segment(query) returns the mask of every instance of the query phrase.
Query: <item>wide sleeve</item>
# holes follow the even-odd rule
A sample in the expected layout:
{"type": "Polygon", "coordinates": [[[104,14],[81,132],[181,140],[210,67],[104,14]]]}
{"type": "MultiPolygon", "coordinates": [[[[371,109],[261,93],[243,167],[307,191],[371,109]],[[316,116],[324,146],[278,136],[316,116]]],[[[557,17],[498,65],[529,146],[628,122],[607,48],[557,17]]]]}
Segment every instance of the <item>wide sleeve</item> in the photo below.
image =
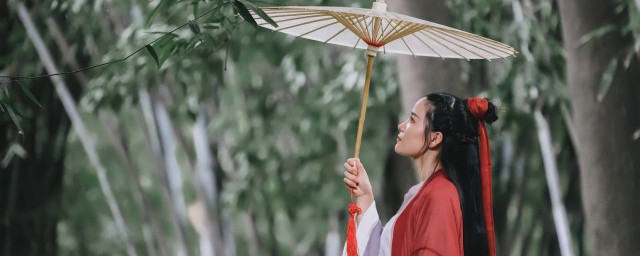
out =
{"type": "MultiPolygon", "coordinates": [[[[380,241],[382,230],[382,226],[377,210],[375,200],[367,209],[363,214],[362,218],[360,222],[356,227],[356,235],[358,251],[358,255],[363,256],[378,256],[378,253],[380,245],[380,241]]],[[[343,256],[346,256],[346,243],[343,249],[343,256]]]]}
{"type": "Polygon", "coordinates": [[[411,248],[411,255],[428,256],[442,255],[455,256],[464,254],[463,239],[462,214],[457,191],[453,185],[446,184],[434,186],[424,199],[426,201],[420,205],[415,213],[415,233],[417,237],[412,240],[416,243],[411,248]]]}

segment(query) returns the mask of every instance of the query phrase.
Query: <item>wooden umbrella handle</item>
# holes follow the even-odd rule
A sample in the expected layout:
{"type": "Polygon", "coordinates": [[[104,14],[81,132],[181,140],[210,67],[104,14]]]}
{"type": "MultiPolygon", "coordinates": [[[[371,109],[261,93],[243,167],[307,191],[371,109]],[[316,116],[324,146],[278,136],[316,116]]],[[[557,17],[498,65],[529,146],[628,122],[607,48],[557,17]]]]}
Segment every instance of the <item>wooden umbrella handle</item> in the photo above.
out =
{"type": "Polygon", "coordinates": [[[368,98],[370,84],[370,80],[373,66],[373,61],[376,54],[368,54],[367,67],[365,82],[365,87],[363,92],[361,109],[358,128],[356,141],[355,148],[354,158],[358,158],[360,152],[361,140],[366,113],[367,100],[368,98]]]}

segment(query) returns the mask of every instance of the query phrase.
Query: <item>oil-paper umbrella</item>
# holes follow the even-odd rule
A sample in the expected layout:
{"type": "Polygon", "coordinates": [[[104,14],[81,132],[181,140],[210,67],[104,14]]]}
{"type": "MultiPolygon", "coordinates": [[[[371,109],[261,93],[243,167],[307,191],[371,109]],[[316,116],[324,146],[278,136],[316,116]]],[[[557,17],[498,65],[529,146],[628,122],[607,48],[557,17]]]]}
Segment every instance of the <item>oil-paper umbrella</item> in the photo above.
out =
{"type": "MultiPolygon", "coordinates": [[[[371,9],[342,7],[303,6],[271,7],[261,8],[278,26],[273,26],[269,20],[262,19],[263,15],[254,12],[250,13],[259,26],[275,31],[313,40],[356,48],[365,49],[368,57],[363,96],[355,147],[354,157],[358,159],[366,109],[369,87],[374,58],[379,51],[417,56],[428,56],[444,58],[473,59],[494,59],[515,56],[516,52],[512,47],[496,41],[438,24],[408,16],[387,11],[387,6],[384,0],[377,0],[371,9]]],[[[349,256],[357,255],[357,248],[355,236],[354,215],[361,210],[353,202],[352,194],[349,209],[351,216],[348,226],[347,235],[347,252],[349,256]]],[[[490,245],[493,245],[493,228],[491,224],[488,234],[490,245]]],[[[488,224],[493,223],[492,216],[485,216],[488,224]]]]}

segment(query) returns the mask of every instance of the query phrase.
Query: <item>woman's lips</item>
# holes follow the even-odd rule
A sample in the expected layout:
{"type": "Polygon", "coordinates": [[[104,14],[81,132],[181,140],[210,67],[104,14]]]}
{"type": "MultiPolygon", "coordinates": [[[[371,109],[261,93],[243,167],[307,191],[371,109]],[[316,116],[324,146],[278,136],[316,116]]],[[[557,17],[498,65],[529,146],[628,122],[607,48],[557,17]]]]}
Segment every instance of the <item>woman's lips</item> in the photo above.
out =
{"type": "Polygon", "coordinates": [[[397,137],[397,141],[401,141],[402,140],[398,135],[397,137]]]}

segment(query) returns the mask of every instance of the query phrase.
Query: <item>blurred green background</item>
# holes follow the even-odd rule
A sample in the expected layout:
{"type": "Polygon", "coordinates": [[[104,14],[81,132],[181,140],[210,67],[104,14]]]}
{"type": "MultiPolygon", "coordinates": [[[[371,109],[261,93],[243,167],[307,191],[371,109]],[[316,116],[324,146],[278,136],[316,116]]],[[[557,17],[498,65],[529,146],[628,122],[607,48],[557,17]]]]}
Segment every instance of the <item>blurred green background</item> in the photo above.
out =
{"type": "MultiPolygon", "coordinates": [[[[343,162],[352,156],[366,65],[365,51],[319,43],[257,28],[244,21],[238,11],[255,6],[307,5],[371,7],[371,1],[152,0],[82,0],[24,1],[10,0],[0,3],[0,140],[0,254],[8,255],[341,255],[348,215],[349,192],[342,183],[343,162]],[[124,58],[142,48],[127,60],[73,74],[16,81],[6,76],[35,76],[72,70],[124,58]],[[52,56],[49,68],[43,55],[52,56]]],[[[418,182],[409,161],[392,153],[398,122],[404,119],[417,97],[432,92],[446,91],[462,97],[485,96],[499,106],[499,120],[489,127],[493,162],[494,209],[498,255],[636,255],[640,247],[640,108],[635,104],[640,98],[640,2],[631,0],[388,0],[389,10],[452,26],[509,44],[520,52],[516,58],[490,61],[467,61],[379,54],[374,65],[361,157],[371,179],[384,222],[399,208],[405,190],[418,182]]]]}

